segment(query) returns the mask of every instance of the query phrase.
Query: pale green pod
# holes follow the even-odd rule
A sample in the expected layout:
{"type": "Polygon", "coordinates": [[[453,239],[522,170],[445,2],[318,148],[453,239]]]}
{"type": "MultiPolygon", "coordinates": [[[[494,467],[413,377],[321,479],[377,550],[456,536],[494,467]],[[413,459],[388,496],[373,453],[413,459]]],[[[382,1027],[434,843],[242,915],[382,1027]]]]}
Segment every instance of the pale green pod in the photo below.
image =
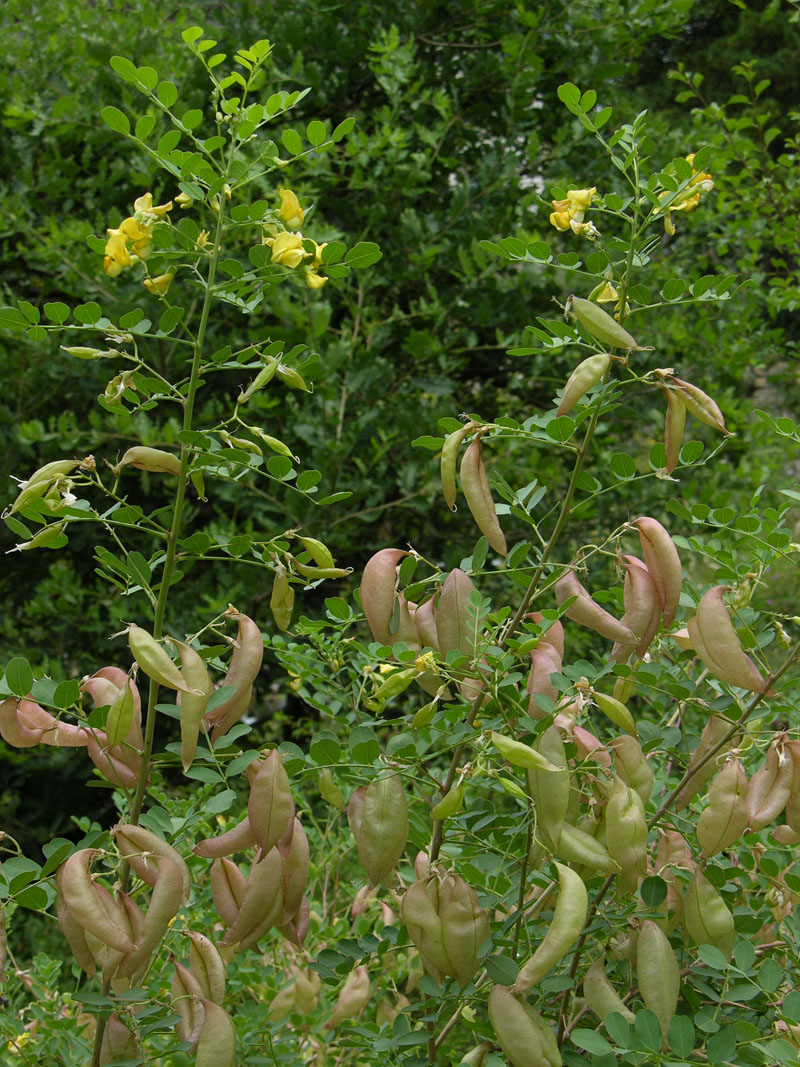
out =
{"type": "Polygon", "coordinates": [[[666,460],[665,465],[667,473],[671,474],[680,462],[680,452],[685,431],[686,407],[680,396],[673,391],[665,388],[667,400],[667,410],[665,420],[665,452],[666,460]]]}
{"type": "Polygon", "coordinates": [[[565,305],[565,317],[574,318],[591,336],[602,344],[627,350],[641,350],[633,336],[596,304],[586,299],[569,295],[565,305]]]}
{"type": "Polygon", "coordinates": [[[441,921],[443,947],[449,962],[449,973],[463,988],[472,980],[480,964],[479,950],[483,942],[489,935],[489,916],[487,910],[479,906],[477,895],[459,875],[447,874],[441,880],[439,892],[439,913],[441,921]]]}
{"type": "Polygon", "coordinates": [[[154,473],[167,473],[175,475],[180,474],[180,462],[179,457],[166,451],[145,446],[134,446],[127,450],[114,469],[118,473],[124,466],[131,465],[135,468],[154,473]]]}
{"type": "Polygon", "coordinates": [[[442,448],[440,464],[442,490],[446,504],[451,511],[455,511],[457,494],[456,481],[456,469],[458,453],[465,438],[474,428],[474,424],[470,423],[447,435],[442,448]]]}
{"type": "Polygon", "coordinates": [[[234,1024],[227,1012],[220,1006],[212,1001],[203,999],[202,1003],[205,1010],[205,1018],[200,1034],[196,1052],[195,1067],[234,1067],[235,1061],[236,1034],[234,1024]]]}
{"type": "Polygon", "coordinates": [[[620,868],[601,841],[580,828],[565,822],[562,827],[555,851],[562,860],[583,865],[594,871],[598,871],[608,874],[617,874],[620,868]]]}
{"type": "Polygon", "coordinates": [[[159,684],[189,694],[194,694],[194,690],[186,681],[180,670],[162,646],[147,631],[135,624],[131,624],[128,629],[128,642],[132,655],[144,673],[159,684]]]}
{"type": "Polygon", "coordinates": [[[707,666],[723,681],[756,693],[764,693],[767,688],[767,682],[749,656],[744,652],[722,598],[723,594],[728,587],[720,585],[709,589],[698,603],[696,619],[687,624],[698,654],[707,662],[707,666]]]}
{"type": "Polygon", "coordinates": [[[467,448],[461,462],[460,471],[462,490],[469,509],[480,531],[487,539],[491,547],[502,556],[506,556],[508,552],[507,544],[498,519],[494,501],[491,495],[487,474],[481,458],[481,445],[480,438],[476,437],[467,448]]]}
{"type": "Polygon", "coordinates": [[[636,737],[627,734],[623,734],[611,740],[608,745],[612,750],[615,769],[620,778],[638,793],[645,805],[650,798],[654,779],[653,771],[636,737]]]}
{"type": "Polygon", "coordinates": [[[529,793],[534,806],[539,834],[550,847],[554,848],[559,840],[566,819],[569,806],[571,785],[563,741],[557,726],[550,726],[538,739],[535,746],[536,751],[558,770],[553,771],[537,768],[528,768],[527,773],[529,793]]]}
{"type": "Polygon", "coordinates": [[[190,939],[189,960],[190,971],[202,990],[202,995],[218,1004],[223,1004],[226,981],[226,966],[215,944],[205,935],[197,931],[186,931],[190,939]]]}
{"type": "Polygon", "coordinates": [[[359,858],[372,883],[376,885],[387,881],[406,846],[409,827],[406,801],[400,777],[396,772],[374,780],[364,791],[357,818],[357,825],[353,827],[359,858]]]}
{"type": "Polygon", "coordinates": [[[181,694],[178,699],[180,706],[181,760],[184,773],[188,770],[193,761],[201,727],[213,687],[205,662],[198,652],[186,643],[171,639],[177,648],[181,662],[181,671],[187,683],[196,692],[181,694]]]}
{"type": "Polygon", "coordinates": [[[746,830],[748,821],[747,803],[748,781],[743,767],[738,759],[729,759],[709,785],[708,803],[697,821],[697,837],[702,849],[702,856],[707,858],[727,848],[739,840],[746,830]]]}
{"type": "Polygon", "coordinates": [[[562,1061],[555,1035],[544,1019],[523,1000],[515,996],[508,987],[494,985],[491,991],[488,1004],[490,1020],[500,1045],[512,1067],[561,1067],[562,1061]]]}
{"type": "Polygon", "coordinates": [[[295,809],[290,783],[278,750],[274,748],[260,764],[252,781],[248,801],[248,817],[250,828],[264,856],[275,846],[292,825],[295,809]]]}
{"type": "Polygon", "coordinates": [[[492,744],[504,758],[513,766],[529,769],[535,769],[555,773],[559,772],[562,768],[556,765],[549,760],[539,751],[523,743],[493,731],[491,735],[492,744]]]}
{"type": "Polygon", "coordinates": [[[641,797],[620,778],[615,777],[614,788],[605,810],[605,847],[620,868],[617,880],[617,890],[630,895],[635,893],[641,879],[646,874],[648,833],[644,807],[641,797]]]}
{"type": "Polygon", "coordinates": [[[676,1011],[680,987],[680,972],[675,954],[666,936],[653,920],[642,920],[636,954],[636,966],[639,989],[646,1007],[655,1014],[661,1025],[663,1041],[666,1041],[668,1026],[676,1011]]]}
{"type": "Polygon", "coordinates": [[[648,516],[643,516],[633,521],[633,525],[637,527],[646,564],[656,588],[662,607],[665,626],[671,626],[676,616],[679,605],[682,582],[682,566],[675,544],[668,532],[660,522],[648,516]]]}
{"type": "Polygon", "coordinates": [[[630,1023],[635,1022],[635,1016],[614,989],[605,973],[602,960],[596,960],[587,971],[583,981],[583,995],[588,1006],[603,1023],[611,1013],[618,1013],[630,1023]]]}
{"type": "Polygon", "coordinates": [[[675,377],[671,377],[669,387],[677,391],[687,410],[702,423],[726,435],[730,434],[725,425],[724,416],[715,401],[702,390],[690,383],[675,377]]]}
{"type": "Polygon", "coordinates": [[[711,944],[729,959],[732,954],[735,936],[734,919],[721,896],[700,870],[696,870],[686,890],[684,900],[684,919],[686,930],[698,945],[711,944]]]}
{"type": "Polygon", "coordinates": [[[524,993],[543,979],[554,965],[563,959],[579,938],[585,924],[588,912],[588,896],[583,880],[574,870],[556,862],[559,878],[559,888],[553,918],[543,940],[534,953],[523,965],[513,986],[513,992],[524,993]]]}
{"type": "Polygon", "coordinates": [[[611,363],[611,356],[606,353],[600,353],[589,357],[581,362],[573,371],[565,385],[557,412],[557,416],[565,415],[572,411],[585,394],[601,380],[611,363]]]}

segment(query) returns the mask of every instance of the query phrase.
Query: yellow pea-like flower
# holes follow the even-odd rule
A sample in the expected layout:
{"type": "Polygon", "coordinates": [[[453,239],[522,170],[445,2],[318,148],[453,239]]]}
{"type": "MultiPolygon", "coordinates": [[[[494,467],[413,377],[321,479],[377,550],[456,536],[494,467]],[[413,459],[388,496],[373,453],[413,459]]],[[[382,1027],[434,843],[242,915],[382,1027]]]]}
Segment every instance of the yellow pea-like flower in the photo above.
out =
{"type": "Polygon", "coordinates": [[[298,229],[303,225],[304,219],[304,213],[300,205],[297,195],[291,189],[281,188],[279,191],[281,198],[281,205],[278,216],[284,224],[292,229],[298,229]]]}

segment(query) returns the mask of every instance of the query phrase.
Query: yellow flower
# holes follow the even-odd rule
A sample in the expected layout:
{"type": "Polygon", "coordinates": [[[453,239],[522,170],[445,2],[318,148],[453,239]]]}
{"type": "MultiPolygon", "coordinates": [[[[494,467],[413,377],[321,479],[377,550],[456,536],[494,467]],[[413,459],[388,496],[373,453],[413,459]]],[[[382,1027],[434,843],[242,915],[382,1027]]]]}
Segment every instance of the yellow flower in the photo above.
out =
{"type": "Polygon", "coordinates": [[[206,230],[202,230],[196,239],[195,243],[195,247],[199,249],[207,247],[210,242],[209,232],[206,230]]]}
{"type": "Polygon", "coordinates": [[[163,219],[169,211],[171,211],[173,205],[171,201],[164,205],[154,206],[152,200],[152,194],[147,192],[134,201],[134,206],[135,212],[145,215],[151,215],[158,219],[163,219]]]}
{"type": "Polygon", "coordinates": [[[120,227],[120,231],[128,241],[132,242],[131,251],[137,258],[144,260],[149,256],[152,237],[153,224],[147,225],[133,217],[129,217],[123,221],[120,227]]]}
{"type": "Polygon", "coordinates": [[[275,238],[268,239],[266,243],[272,247],[271,261],[292,268],[296,268],[307,254],[302,247],[303,237],[299,234],[291,234],[287,232],[279,233],[275,238]]]}
{"type": "MultiPolygon", "coordinates": [[[[696,171],[693,164],[695,153],[686,156],[686,160],[692,167],[692,176],[688,186],[676,195],[665,208],[664,220],[666,232],[670,235],[675,234],[675,227],[670,214],[675,211],[691,211],[697,208],[702,194],[711,190],[714,186],[710,173],[696,171]]],[[[670,195],[667,191],[659,196],[662,201],[670,195]]]]}
{"type": "Polygon", "coordinates": [[[126,238],[120,229],[107,229],[108,239],[105,246],[104,271],[109,277],[117,277],[123,269],[131,264],[132,260],[127,248],[126,238]]]}
{"type": "Polygon", "coordinates": [[[151,294],[159,296],[165,296],[170,288],[174,275],[170,273],[165,274],[152,278],[145,278],[143,283],[145,287],[151,294]]]}
{"type": "Polygon", "coordinates": [[[592,223],[583,223],[585,212],[591,204],[597,187],[587,189],[575,190],[568,190],[566,199],[551,202],[554,209],[549,218],[550,223],[560,231],[571,230],[577,234],[585,233],[589,237],[596,236],[598,232],[592,223]]]}
{"type": "Polygon", "coordinates": [[[188,208],[193,204],[193,200],[189,195],[184,192],[180,192],[174,199],[180,209],[184,210],[188,208]]]}
{"type": "Polygon", "coordinates": [[[322,252],[327,245],[327,241],[319,244],[311,238],[311,242],[314,246],[315,251],[310,267],[314,269],[318,268],[322,263],[322,252]]]}
{"type": "Polygon", "coordinates": [[[304,214],[299,202],[299,199],[293,191],[282,187],[279,191],[281,198],[281,206],[278,215],[279,219],[292,229],[298,229],[303,225],[304,219],[304,214]]]}
{"type": "Polygon", "coordinates": [[[319,274],[310,268],[305,271],[305,279],[307,286],[313,290],[319,290],[328,282],[328,278],[319,274]]]}

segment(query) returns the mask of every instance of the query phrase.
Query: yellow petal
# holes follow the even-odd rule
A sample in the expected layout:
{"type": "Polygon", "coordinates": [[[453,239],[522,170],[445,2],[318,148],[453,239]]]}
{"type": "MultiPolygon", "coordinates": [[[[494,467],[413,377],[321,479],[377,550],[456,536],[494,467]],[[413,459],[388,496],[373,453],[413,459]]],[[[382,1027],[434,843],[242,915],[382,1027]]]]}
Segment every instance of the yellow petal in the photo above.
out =
{"type": "Polygon", "coordinates": [[[153,278],[145,278],[143,283],[145,287],[151,294],[162,296],[166,295],[171,285],[174,275],[167,273],[153,278]]]}
{"type": "Polygon", "coordinates": [[[281,198],[281,205],[278,216],[287,226],[293,229],[299,229],[302,225],[304,221],[304,214],[300,205],[299,200],[295,193],[289,189],[282,188],[279,190],[281,198]]]}

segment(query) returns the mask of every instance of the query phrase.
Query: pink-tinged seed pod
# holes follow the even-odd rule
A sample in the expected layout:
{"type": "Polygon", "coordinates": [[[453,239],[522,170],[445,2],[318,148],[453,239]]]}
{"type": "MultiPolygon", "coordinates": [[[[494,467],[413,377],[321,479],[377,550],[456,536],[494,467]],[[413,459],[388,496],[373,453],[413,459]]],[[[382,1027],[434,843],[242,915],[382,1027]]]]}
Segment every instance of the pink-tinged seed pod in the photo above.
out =
{"type": "MultiPolygon", "coordinates": [[[[298,947],[302,948],[310,926],[310,905],[308,899],[304,896],[297,911],[293,917],[279,927],[281,935],[298,947]]],[[[386,921],[386,925],[390,925],[391,921],[386,921]]]]}
{"type": "Polygon", "coordinates": [[[196,1047],[205,1017],[205,1013],[202,1007],[203,990],[194,975],[185,966],[173,960],[174,970],[170,991],[172,1009],[180,1016],[180,1020],[175,1026],[175,1033],[180,1041],[189,1043],[192,1049],[196,1047]]]}
{"type": "Polygon", "coordinates": [[[774,821],[785,808],[790,794],[794,772],[793,761],[789,752],[785,749],[782,736],[768,748],[764,764],[753,776],[749,783],[747,798],[748,822],[749,828],[754,831],[760,830],[774,821]]]}
{"type": "Polygon", "coordinates": [[[290,847],[283,857],[282,881],[283,885],[283,906],[280,924],[289,923],[297,914],[302,904],[308,881],[310,856],[307,836],[299,820],[295,818],[293,822],[290,847]]]}
{"type": "MultiPolygon", "coordinates": [[[[548,650],[553,658],[563,660],[565,645],[565,637],[563,627],[558,619],[549,623],[547,630],[540,636],[535,648],[548,650]]],[[[538,625],[542,625],[545,621],[543,613],[537,611],[527,613],[524,618],[538,625]]]]}
{"type": "Polygon", "coordinates": [[[633,521],[633,525],[637,527],[647,568],[654,583],[662,607],[665,627],[671,626],[676,616],[680,599],[682,580],[682,567],[676,547],[670,535],[660,522],[648,516],[643,516],[633,521]]]}
{"type": "Polygon", "coordinates": [[[248,818],[250,827],[257,843],[262,851],[265,856],[292,825],[295,808],[290,785],[280,754],[277,749],[273,749],[261,763],[251,784],[248,802],[248,818]]]}
{"type": "Polygon", "coordinates": [[[103,1035],[99,1059],[100,1067],[105,1067],[105,1065],[123,1059],[140,1059],[140,1049],[137,1037],[123,1022],[119,1015],[115,1013],[108,1018],[103,1035]]]}
{"type": "Polygon", "coordinates": [[[743,767],[738,759],[729,759],[709,785],[708,804],[697,821],[697,838],[701,846],[703,858],[708,858],[729,847],[740,839],[746,830],[748,820],[747,803],[748,781],[743,767]]]}
{"type": "Polygon", "coordinates": [[[246,877],[234,862],[223,857],[215,859],[211,866],[210,879],[212,898],[217,911],[226,926],[233,927],[244,899],[247,882],[246,877]]]}
{"type": "Polygon", "coordinates": [[[578,580],[573,570],[567,570],[555,584],[555,593],[557,602],[560,606],[573,597],[578,597],[565,613],[568,618],[591,629],[610,640],[623,644],[635,643],[636,639],[626,624],[617,619],[593,601],[588,592],[578,580]]]}
{"type": "MultiPolygon", "coordinates": [[[[679,811],[686,807],[701,791],[717,771],[717,764],[713,758],[699,766],[706,756],[722,739],[728,731],[729,725],[720,717],[712,715],[708,720],[701,735],[700,741],[690,758],[688,769],[694,772],[678,794],[676,808],[679,811]],[[698,771],[694,771],[699,765],[698,771]]],[[[724,755],[734,742],[732,738],[717,756],[724,755]]]]}
{"type": "Polygon", "coordinates": [[[238,631],[229,668],[223,681],[223,685],[234,687],[235,691],[231,697],[205,715],[205,719],[208,729],[213,728],[212,736],[215,740],[222,735],[243,716],[249,703],[252,686],[258,675],[263,659],[264,649],[263,638],[257,624],[247,616],[230,607],[227,616],[237,621],[238,631]]]}
{"type": "Polygon", "coordinates": [[[88,693],[95,707],[112,706],[119,696],[122,689],[127,685],[133,698],[134,713],[130,728],[124,740],[131,747],[141,750],[143,746],[141,703],[140,693],[132,678],[119,668],[111,666],[102,668],[93,675],[84,677],[81,686],[81,693],[88,693]]]}
{"type": "Polygon", "coordinates": [[[201,1004],[205,1010],[205,1018],[200,1032],[195,1059],[195,1067],[235,1067],[236,1032],[232,1019],[222,1007],[209,1000],[203,999],[201,1004]]]}
{"type": "Polygon", "coordinates": [[[136,790],[141,764],[141,756],[121,745],[112,749],[108,749],[106,736],[102,731],[86,729],[88,755],[97,769],[110,783],[128,790],[136,790]]]}
{"type": "Polygon", "coordinates": [[[221,942],[222,946],[235,946],[238,952],[254,946],[280,919],[283,903],[282,877],[283,873],[283,861],[277,848],[273,847],[264,858],[252,864],[245,888],[244,895],[236,919],[221,942]]]}
{"type": "Polygon", "coordinates": [[[202,933],[195,931],[186,931],[187,935],[190,939],[189,958],[190,971],[200,987],[202,996],[219,1004],[223,1004],[226,982],[226,966],[215,944],[202,933]]]}
{"type": "Polygon", "coordinates": [[[645,564],[636,557],[627,555],[624,557],[625,569],[625,577],[623,593],[624,611],[622,622],[634,636],[634,642],[619,642],[612,651],[611,658],[617,662],[624,662],[635,652],[639,658],[643,658],[658,629],[661,615],[661,603],[654,583],[645,564]]]}
{"type": "Polygon", "coordinates": [[[0,703],[0,735],[11,747],[22,748],[33,747],[39,743],[60,747],[85,747],[87,742],[84,730],[80,727],[59,721],[47,711],[31,700],[9,697],[0,703]]]}
{"type": "Polygon", "coordinates": [[[167,855],[153,856],[151,862],[157,864],[158,872],[144,920],[143,935],[137,943],[134,950],[120,965],[117,971],[117,977],[128,977],[143,974],[153,952],[160,943],[182,903],[184,894],[184,877],[180,866],[167,855]]]}
{"type": "Polygon", "coordinates": [[[438,653],[439,649],[437,626],[437,615],[435,598],[431,597],[428,601],[414,608],[411,612],[421,648],[429,647],[438,653]]]}
{"type": "Polygon", "coordinates": [[[411,553],[398,549],[383,549],[371,557],[364,569],[360,586],[360,597],[365,616],[374,640],[391,647],[395,642],[401,642],[412,648],[416,646],[418,636],[405,599],[400,597],[396,631],[391,626],[394,614],[397,580],[396,570],[401,560],[411,553]]]}
{"type": "Polygon", "coordinates": [[[362,965],[355,968],[349,973],[340,993],[330,1019],[325,1023],[325,1029],[334,1029],[344,1020],[358,1016],[370,999],[371,989],[367,965],[362,965]]]}
{"type": "Polygon", "coordinates": [[[476,588],[471,578],[461,569],[455,568],[448,576],[439,595],[436,616],[439,647],[442,657],[446,657],[449,652],[456,651],[465,656],[474,657],[476,648],[478,629],[475,608],[470,605],[471,595],[476,588]]]}
{"type": "Polygon", "coordinates": [[[182,877],[183,896],[188,899],[191,889],[191,881],[189,871],[185,861],[179,852],[156,834],[142,826],[130,824],[119,824],[110,832],[116,841],[121,854],[138,876],[150,886],[154,886],[161,875],[160,858],[164,856],[177,865],[182,877]]]}
{"type": "Polygon", "coordinates": [[[193,847],[193,852],[201,857],[214,859],[231,855],[237,852],[245,851],[256,844],[256,839],[247,817],[246,817],[229,830],[219,836],[203,840],[193,847]]]}
{"type": "Polygon", "coordinates": [[[495,506],[491,493],[487,474],[481,456],[481,444],[480,437],[476,437],[467,448],[461,462],[460,473],[463,493],[469,509],[480,531],[487,539],[491,547],[500,555],[507,556],[508,552],[506,540],[499,523],[495,506]]]}
{"type": "Polygon", "coordinates": [[[611,764],[611,757],[607,749],[593,733],[581,726],[574,725],[571,730],[571,737],[578,749],[577,756],[578,760],[592,759],[603,767],[610,768],[611,764]]]}
{"type": "Polygon", "coordinates": [[[59,885],[65,903],[74,918],[85,930],[90,932],[102,942],[117,951],[126,954],[135,948],[128,933],[128,922],[121,906],[106,889],[92,880],[89,867],[93,859],[103,853],[88,848],[76,851],[62,864],[59,879],[59,885]]]}
{"type": "Polygon", "coordinates": [[[785,750],[791,759],[793,773],[786,805],[786,823],[791,830],[800,836],[800,741],[790,740],[785,743],[785,750]]]}
{"type": "Polygon", "coordinates": [[[665,438],[666,472],[671,475],[680,462],[680,452],[685,431],[686,407],[679,395],[673,391],[664,387],[667,400],[667,409],[665,423],[665,438]]]}
{"type": "Polygon", "coordinates": [[[695,648],[710,670],[724,682],[757,693],[766,693],[767,682],[749,656],[744,652],[722,598],[724,593],[729,587],[720,585],[708,590],[698,603],[696,618],[687,624],[695,648]]]}
{"type": "Polygon", "coordinates": [[[57,914],[59,923],[75,959],[84,972],[91,977],[95,976],[97,972],[96,962],[86,937],[86,932],[83,927],[75,918],[70,911],[64,897],[61,885],[61,874],[64,867],[59,867],[56,872],[57,904],[57,914]]]}
{"type": "Polygon", "coordinates": [[[725,435],[730,434],[725,425],[724,416],[715,401],[703,391],[693,384],[675,377],[670,377],[669,388],[677,392],[689,413],[703,423],[725,435]]]}

